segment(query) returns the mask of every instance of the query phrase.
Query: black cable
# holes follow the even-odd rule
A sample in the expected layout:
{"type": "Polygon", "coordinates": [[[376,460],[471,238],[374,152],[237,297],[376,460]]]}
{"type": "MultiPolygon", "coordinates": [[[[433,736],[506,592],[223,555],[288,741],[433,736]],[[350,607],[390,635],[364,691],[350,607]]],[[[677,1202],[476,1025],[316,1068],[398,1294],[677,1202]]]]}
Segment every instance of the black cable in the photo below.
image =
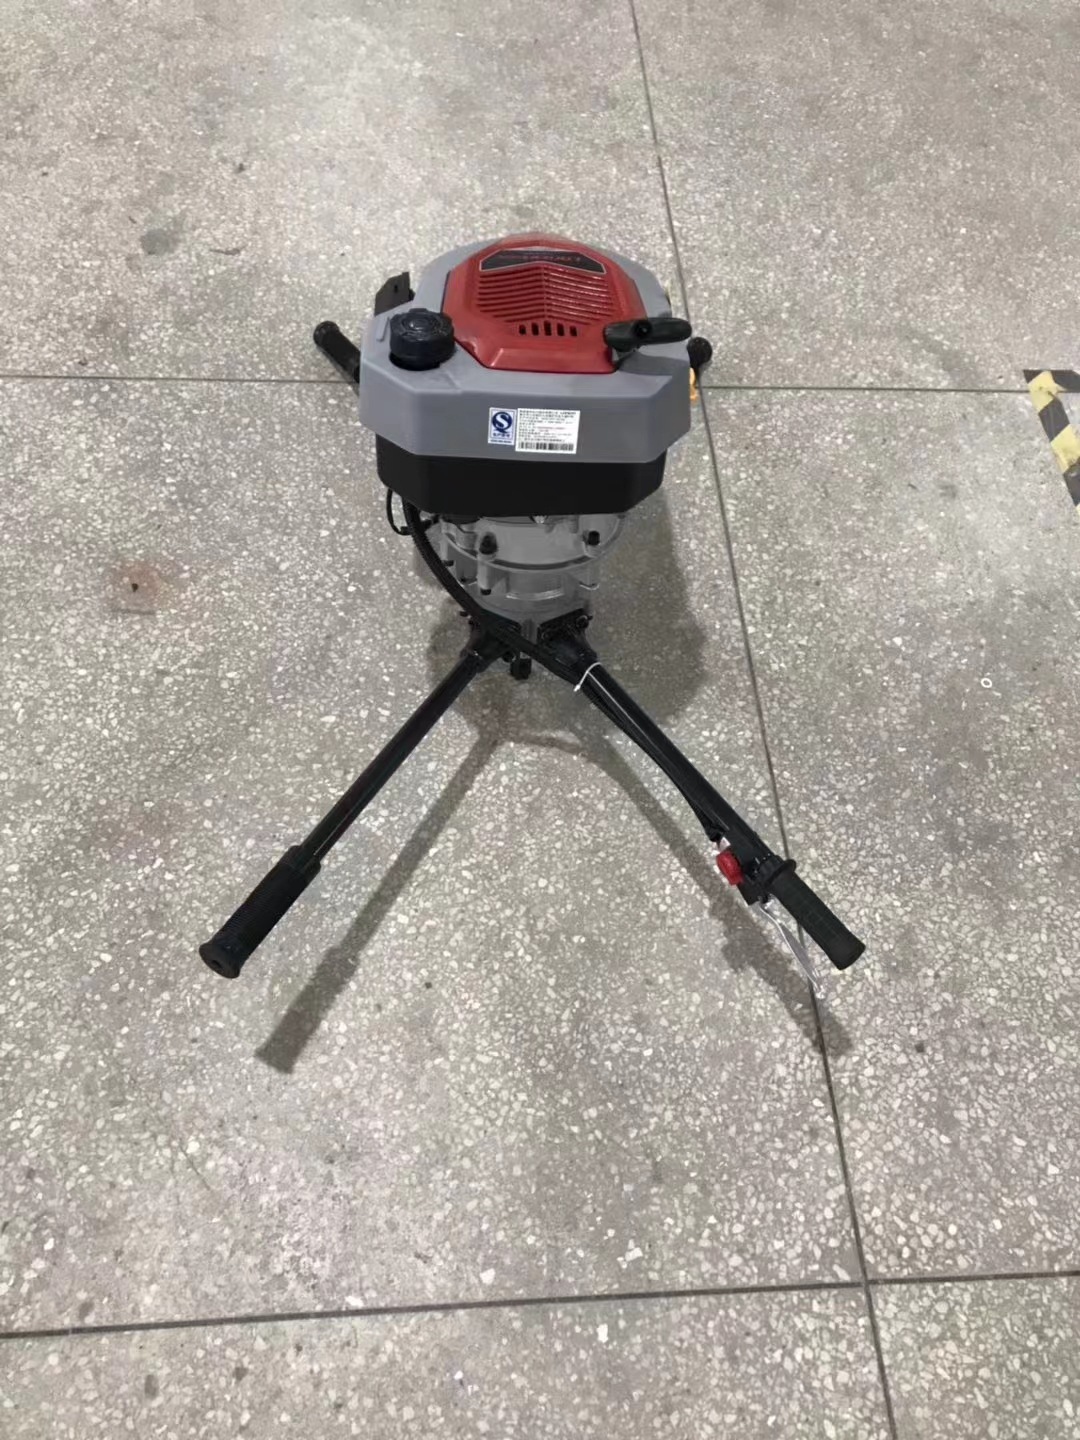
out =
{"type": "Polygon", "coordinates": [[[411,533],[408,526],[403,527],[399,527],[395,520],[393,506],[394,493],[388,486],[386,489],[386,517],[389,524],[394,533],[400,536],[407,536],[411,533]]]}
{"type": "MultiPolygon", "coordinates": [[[[386,516],[391,529],[399,536],[410,536],[411,532],[407,525],[403,527],[397,525],[394,517],[393,504],[395,493],[387,486],[386,495],[386,516]]],[[[426,531],[436,523],[438,516],[433,514],[429,519],[421,521],[421,530],[426,531]]]]}

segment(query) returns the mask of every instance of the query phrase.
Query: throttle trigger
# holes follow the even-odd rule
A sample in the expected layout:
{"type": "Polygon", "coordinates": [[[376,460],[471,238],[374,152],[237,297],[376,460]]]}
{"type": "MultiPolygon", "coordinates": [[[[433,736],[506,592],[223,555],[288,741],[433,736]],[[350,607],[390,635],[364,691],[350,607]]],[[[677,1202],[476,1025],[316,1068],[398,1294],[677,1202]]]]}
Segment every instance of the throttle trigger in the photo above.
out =
{"type": "Polygon", "coordinates": [[[773,907],[773,900],[768,899],[756,902],[749,907],[764,916],[775,928],[785,946],[798,965],[819,1001],[825,999],[825,986],[813,961],[798,937],[781,918],[773,907]]]}

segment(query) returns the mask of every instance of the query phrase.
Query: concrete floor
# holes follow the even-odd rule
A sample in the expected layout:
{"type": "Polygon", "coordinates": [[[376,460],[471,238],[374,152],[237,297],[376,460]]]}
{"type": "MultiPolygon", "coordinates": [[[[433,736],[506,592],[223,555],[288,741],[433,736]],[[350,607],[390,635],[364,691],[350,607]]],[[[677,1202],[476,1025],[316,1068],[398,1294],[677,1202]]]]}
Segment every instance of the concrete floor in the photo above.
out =
{"type": "Polygon", "coordinates": [[[1071,0],[980,0],[882,7],[859,0],[487,0],[0,3],[0,714],[3,1151],[0,1179],[0,1431],[6,1437],[605,1437],[1074,1440],[1080,1429],[1080,1081],[1075,760],[1080,742],[1080,555],[1072,507],[1022,386],[1021,367],[1080,362],[1074,282],[1080,256],[1073,66],[1080,16],[1071,0]],[[355,329],[382,278],[467,240],[540,226],[620,249],[657,270],[718,353],[703,406],[659,496],[635,513],[602,593],[595,640],[617,672],[770,839],[782,837],[870,948],[817,1016],[796,973],[719,882],[693,822],[660,779],[565,688],[488,676],[365,817],[305,900],[233,985],[202,968],[195,947],[366,760],[456,652],[459,622],[384,523],[370,444],[308,337],[325,314],[355,329]]]}

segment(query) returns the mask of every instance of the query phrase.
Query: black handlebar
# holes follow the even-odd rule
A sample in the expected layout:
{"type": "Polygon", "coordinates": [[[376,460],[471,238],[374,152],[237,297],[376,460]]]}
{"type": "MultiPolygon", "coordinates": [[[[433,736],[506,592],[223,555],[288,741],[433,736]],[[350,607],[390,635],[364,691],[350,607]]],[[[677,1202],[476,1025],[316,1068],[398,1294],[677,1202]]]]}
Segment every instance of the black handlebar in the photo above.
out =
{"type": "Polygon", "coordinates": [[[794,863],[789,863],[781,868],[769,885],[768,890],[825,954],[835,968],[842,970],[854,964],[864,952],[864,943],[853,935],[821,899],[795,872],[794,863]]]}
{"type": "Polygon", "coordinates": [[[251,955],[318,874],[321,867],[317,860],[304,859],[301,846],[292,846],[278,861],[213,937],[200,947],[200,956],[210,968],[225,978],[236,978],[251,955]]]}
{"type": "Polygon", "coordinates": [[[314,328],[313,339],[316,347],[329,358],[353,385],[358,385],[360,371],[361,353],[358,347],[331,321],[322,321],[314,328]]]}

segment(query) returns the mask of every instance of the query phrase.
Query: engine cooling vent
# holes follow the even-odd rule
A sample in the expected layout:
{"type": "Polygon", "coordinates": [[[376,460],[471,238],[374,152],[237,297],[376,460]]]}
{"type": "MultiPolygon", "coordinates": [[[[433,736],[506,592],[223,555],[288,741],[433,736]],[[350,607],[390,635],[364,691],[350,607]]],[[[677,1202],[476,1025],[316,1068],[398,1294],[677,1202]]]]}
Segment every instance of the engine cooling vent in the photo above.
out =
{"type": "Polygon", "coordinates": [[[619,302],[608,274],[596,276],[546,263],[540,262],[511,269],[480,274],[477,289],[476,308],[483,313],[531,327],[535,323],[567,327],[609,322],[619,302]]]}
{"type": "Polygon", "coordinates": [[[603,336],[603,326],[616,320],[638,317],[643,311],[638,291],[623,269],[608,257],[558,237],[524,236],[501,241],[471,256],[449,275],[443,307],[453,320],[456,338],[479,362],[491,368],[570,373],[606,373],[614,369],[603,336]]]}

